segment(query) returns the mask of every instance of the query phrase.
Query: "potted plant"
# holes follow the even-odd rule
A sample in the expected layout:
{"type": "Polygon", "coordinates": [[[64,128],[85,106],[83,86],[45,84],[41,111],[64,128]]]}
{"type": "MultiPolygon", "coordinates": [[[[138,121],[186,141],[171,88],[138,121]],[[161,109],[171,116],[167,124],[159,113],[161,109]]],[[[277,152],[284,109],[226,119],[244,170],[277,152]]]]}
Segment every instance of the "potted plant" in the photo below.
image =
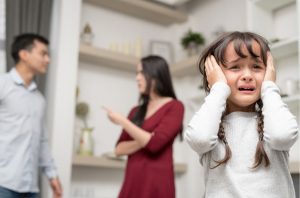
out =
{"type": "Polygon", "coordinates": [[[81,129],[80,140],[78,152],[79,155],[93,155],[93,146],[94,148],[92,134],[93,128],[89,127],[88,128],[87,119],[87,115],[89,111],[89,107],[87,103],[83,102],[79,102],[76,106],[76,115],[81,119],[83,123],[83,127],[81,129]]]}
{"type": "Polygon", "coordinates": [[[194,32],[190,29],[182,38],[181,41],[181,45],[182,43],[183,48],[187,50],[189,56],[195,55],[199,53],[199,47],[205,44],[205,39],[203,35],[199,32],[194,32]]]}

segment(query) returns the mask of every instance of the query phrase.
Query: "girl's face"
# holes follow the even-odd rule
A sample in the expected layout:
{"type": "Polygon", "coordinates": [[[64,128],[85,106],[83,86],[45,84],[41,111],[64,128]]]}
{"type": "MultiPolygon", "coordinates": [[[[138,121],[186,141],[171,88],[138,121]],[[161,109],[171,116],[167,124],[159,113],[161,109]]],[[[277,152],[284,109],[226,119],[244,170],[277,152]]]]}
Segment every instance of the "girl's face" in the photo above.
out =
{"type": "Polygon", "coordinates": [[[138,89],[140,93],[140,94],[144,94],[146,92],[147,84],[145,76],[143,72],[143,68],[141,63],[140,63],[137,65],[136,80],[138,87],[138,89]]]}
{"type": "Polygon", "coordinates": [[[239,111],[254,111],[255,102],[260,98],[261,86],[265,75],[266,67],[262,60],[260,50],[261,49],[258,43],[252,40],[252,45],[253,51],[256,55],[260,56],[256,58],[251,56],[246,47],[247,46],[242,46],[242,53],[248,57],[243,58],[238,55],[235,50],[232,42],[228,45],[225,51],[225,55],[226,65],[221,66],[231,90],[231,94],[227,101],[227,108],[228,112],[239,111]]]}

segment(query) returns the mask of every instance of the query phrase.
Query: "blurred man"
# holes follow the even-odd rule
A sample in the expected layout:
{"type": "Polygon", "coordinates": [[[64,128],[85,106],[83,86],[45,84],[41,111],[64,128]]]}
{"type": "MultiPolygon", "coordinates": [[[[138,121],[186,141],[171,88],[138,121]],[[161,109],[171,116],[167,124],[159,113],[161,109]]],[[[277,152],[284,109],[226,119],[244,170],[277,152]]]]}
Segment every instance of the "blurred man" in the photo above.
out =
{"type": "Polygon", "coordinates": [[[41,36],[36,34],[22,34],[16,37],[12,45],[11,54],[15,62],[15,67],[5,74],[0,75],[0,198],[37,198],[39,189],[38,186],[38,174],[40,166],[43,172],[48,178],[55,198],[62,198],[62,190],[56,169],[49,148],[45,125],[45,102],[44,98],[37,88],[34,78],[36,75],[45,74],[50,60],[48,50],[48,40],[41,36]]]}

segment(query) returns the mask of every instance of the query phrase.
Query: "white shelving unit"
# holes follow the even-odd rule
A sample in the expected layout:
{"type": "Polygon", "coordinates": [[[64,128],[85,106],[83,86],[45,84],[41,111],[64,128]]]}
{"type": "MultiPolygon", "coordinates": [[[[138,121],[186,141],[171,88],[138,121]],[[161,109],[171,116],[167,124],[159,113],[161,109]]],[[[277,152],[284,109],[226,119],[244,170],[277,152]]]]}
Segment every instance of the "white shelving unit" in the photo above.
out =
{"type": "MultiPolygon", "coordinates": [[[[119,169],[123,170],[125,168],[126,164],[126,160],[114,159],[110,159],[106,157],[102,156],[97,157],[95,156],[79,156],[75,155],[73,158],[73,166],[82,167],[87,167],[104,168],[115,169],[119,169]]],[[[174,169],[175,173],[180,174],[182,174],[186,172],[187,170],[187,165],[184,163],[175,163],[174,165],[174,169]]]]}
{"type": "Polygon", "coordinates": [[[176,23],[181,23],[187,21],[188,16],[184,13],[175,9],[170,8],[154,2],[142,0],[84,0],[84,2],[103,7],[122,13],[150,21],[163,25],[170,25],[176,23]]]}
{"type": "Polygon", "coordinates": [[[80,61],[84,61],[96,64],[98,65],[111,67],[126,71],[134,71],[136,70],[136,66],[139,61],[140,60],[136,57],[132,56],[121,53],[95,47],[88,45],[81,44],[79,53],[79,57],[80,61]]]}
{"type": "Polygon", "coordinates": [[[295,0],[253,0],[254,3],[258,6],[266,10],[273,11],[271,10],[275,10],[291,3],[295,2],[295,0]]]}
{"type": "Polygon", "coordinates": [[[270,48],[272,53],[275,58],[275,59],[279,59],[293,55],[298,53],[298,37],[295,36],[295,37],[288,38],[288,39],[277,42],[278,43],[271,44],[270,48]]]}
{"type": "MultiPolygon", "coordinates": [[[[277,68],[277,76],[278,84],[281,88],[283,93],[285,92],[285,82],[287,79],[300,80],[299,49],[299,4],[299,0],[247,0],[247,26],[249,31],[255,32],[263,36],[270,41],[275,39],[280,41],[271,44],[270,46],[272,54],[275,60],[275,68],[277,68]]],[[[288,106],[292,113],[298,117],[298,121],[300,121],[300,93],[294,93],[296,94],[281,98],[288,106]]],[[[299,174],[299,151],[296,149],[292,149],[294,153],[290,153],[294,159],[290,159],[290,167],[291,173],[295,174],[295,173],[299,174]]],[[[295,148],[299,147],[299,139],[294,146],[295,148]]]]}
{"type": "Polygon", "coordinates": [[[285,97],[284,96],[283,101],[287,103],[287,104],[296,103],[300,101],[300,94],[296,94],[291,96],[285,97]]]}
{"type": "MultiPolygon", "coordinates": [[[[274,39],[278,37],[276,30],[275,32],[275,27],[276,23],[274,23],[276,19],[275,17],[274,17],[277,11],[286,7],[286,6],[295,5],[296,7],[296,0],[247,0],[247,26],[250,31],[253,31],[262,35],[268,39],[274,39]]],[[[299,34],[295,33],[294,36],[295,36],[299,34]]],[[[290,20],[294,20],[296,19],[292,19],[290,20]]]]}

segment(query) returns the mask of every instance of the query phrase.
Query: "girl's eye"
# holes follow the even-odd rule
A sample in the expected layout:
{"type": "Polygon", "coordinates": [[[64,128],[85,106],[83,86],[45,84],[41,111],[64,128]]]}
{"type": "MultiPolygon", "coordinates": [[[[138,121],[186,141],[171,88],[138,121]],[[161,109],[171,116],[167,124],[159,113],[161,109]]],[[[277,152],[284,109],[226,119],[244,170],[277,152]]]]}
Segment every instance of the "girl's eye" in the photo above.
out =
{"type": "Polygon", "coordinates": [[[236,66],[232,66],[228,68],[231,70],[236,70],[240,69],[240,67],[235,65],[236,66]]]}
{"type": "Polygon", "coordinates": [[[259,69],[263,69],[263,67],[259,65],[255,64],[254,66],[253,64],[253,68],[258,70],[259,69]]]}

